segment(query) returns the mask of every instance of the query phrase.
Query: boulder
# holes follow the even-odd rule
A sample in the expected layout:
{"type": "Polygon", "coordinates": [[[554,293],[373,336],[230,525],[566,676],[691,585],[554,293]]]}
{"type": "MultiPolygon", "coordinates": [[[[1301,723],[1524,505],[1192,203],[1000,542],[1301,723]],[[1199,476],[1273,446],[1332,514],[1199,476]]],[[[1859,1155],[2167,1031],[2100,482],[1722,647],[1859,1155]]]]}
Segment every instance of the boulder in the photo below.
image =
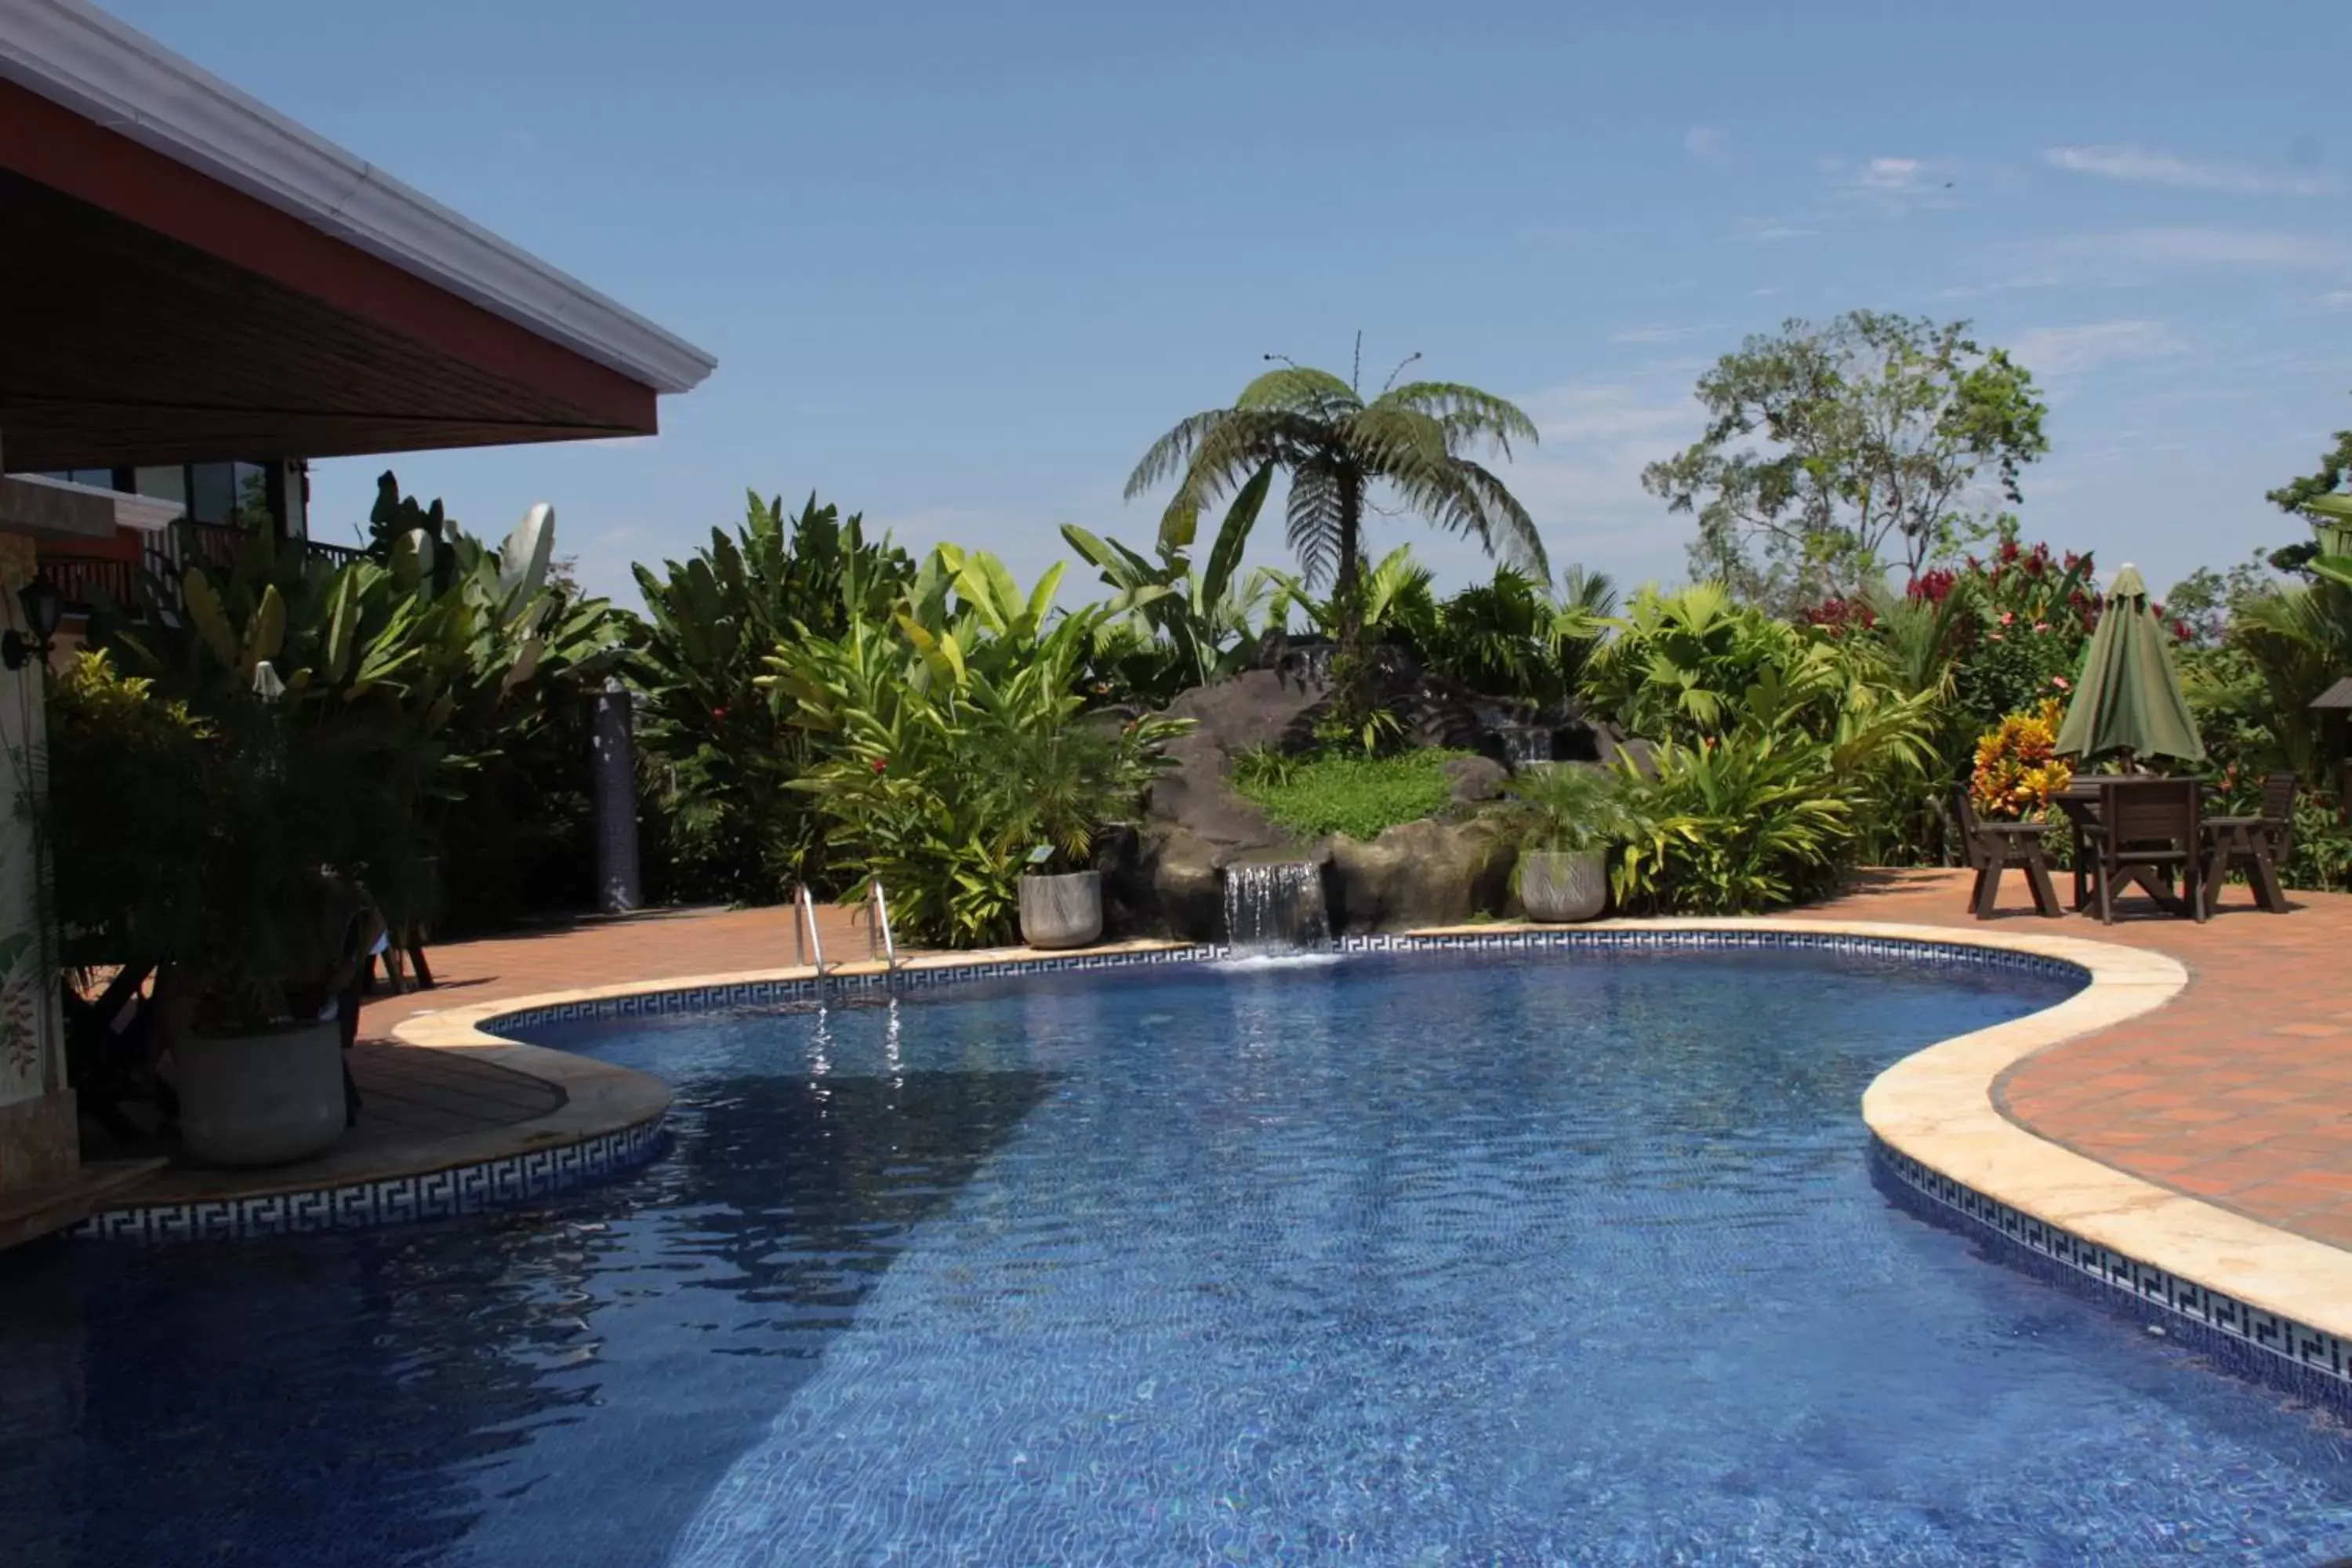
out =
{"type": "Polygon", "coordinates": [[[1327,879],[1332,927],[1338,932],[1397,931],[1419,927],[1459,923],[1477,913],[1500,911],[1507,897],[1517,841],[1504,826],[1487,817],[1474,817],[1455,824],[1428,819],[1391,826],[1370,843],[1336,837],[1327,842],[1331,864],[1327,879]]]}
{"type": "Polygon", "coordinates": [[[1450,798],[1458,805],[1494,801],[1502,795],[1511,772],[1507,766],[1485,755],[1454,759],[1445,763],[1443,770],[1450,781],[1450,798]]]}

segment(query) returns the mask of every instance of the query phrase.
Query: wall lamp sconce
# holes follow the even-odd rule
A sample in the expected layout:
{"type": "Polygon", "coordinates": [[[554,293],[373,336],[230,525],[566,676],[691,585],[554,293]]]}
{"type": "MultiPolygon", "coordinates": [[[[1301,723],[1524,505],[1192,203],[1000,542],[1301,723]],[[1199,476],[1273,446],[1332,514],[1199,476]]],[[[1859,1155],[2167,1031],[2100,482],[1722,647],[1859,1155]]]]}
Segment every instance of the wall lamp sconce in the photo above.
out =
{"type": "Polygon", "coordinates": [[[46,661],[51,652],[63,611],[63,598],[46,574],[39,574],[18,592],[18,597],[31,637],[13,627],[0,634],[0,666],[10,671],[19,670],[37,658],[46,661]]]}

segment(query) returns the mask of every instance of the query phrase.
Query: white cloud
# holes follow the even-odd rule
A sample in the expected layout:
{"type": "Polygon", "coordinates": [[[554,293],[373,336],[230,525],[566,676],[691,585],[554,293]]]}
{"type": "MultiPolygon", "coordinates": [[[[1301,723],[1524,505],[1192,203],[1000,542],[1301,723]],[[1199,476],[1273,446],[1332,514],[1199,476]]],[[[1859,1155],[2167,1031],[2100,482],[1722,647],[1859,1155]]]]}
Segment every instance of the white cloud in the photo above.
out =
{"type": "Polygon", "coordinates": [[[2278,173],[2215,163],[2196,161],[2129,144],[2053,147],[2042,153],[2044,163],[2062,170],[2133,183],[2151,184],[2183,189],[2252,195],[2318,196],[2341,190],[2339,183],[2318,174],[2278,173]]]}
{"type": "Polygon", "coordinates": [[[1816,232],[1813,228],[1778,220],[1747,219],[1742,224],[1745,237],[1759,243],[1769,243],[1807,237],[1816,232]]]}
{"type": "Polygon", "coordinates": [[[1690,325],[1654,325],[1626,329],[1612,334],[1609,342],[1632,344],[1665,342],[1724,330],[1722,323],[1705,323],[1690,325]]]}
{"type": "Polygon", "coordinates": [[[2145,360],[2185,353],[2187,346],[2160,322],[2149,321],[2116,321],[2070,326],[2034,329],[2017,335],[2009,344],[2013,359],[2039,375],[2063,376],[2111,363],[2145,360]]]}
{"type": "Polygon", "coordinates": [[[2352,308],[2352,289],[2338,289],[2330,291],[2320,296],[2319,304],[2330,309],[2352,308]]]}
{"type": "Polygon", "coordinates": [[[1821,166],[1835,189],[1849,199],[1865,201],[1895,216],[1915,209],[1945,209],[1959,205],[1950,194],[1954,184],[1945,164],[1915,157],[1882,155],[1857,163],[1844,160],[1824,160],[1821,166]]]}
{"type": "Polygon", "coordinates": [[[2094,262],[2109,267],[2255,267],[2283,269],[2331,269],[2352,266],[2352,240],[2333,235],[2223,226],[2146,227],[2142,228],[2051,237],[2001,248],[2047,263],[2094,262]]]}
{"type": "Polygon", "coordinates": [[[1685,132],[1683,141],[1685,150],[1691,157],[1705,162],[1719,161],[1727,155],[1728,149],[1727,139],[1720,130],[1693,123],[1685,132]]]}
{"type": "Polygon", "coordinates": [[[1868,162],[1855,177],[1853,183],[1857,187],[1868,190],[1896,192],[1908,192],[1919,189],[1923,168],[1920,160],[1903,157],[1874,157],[1868,162]]]}

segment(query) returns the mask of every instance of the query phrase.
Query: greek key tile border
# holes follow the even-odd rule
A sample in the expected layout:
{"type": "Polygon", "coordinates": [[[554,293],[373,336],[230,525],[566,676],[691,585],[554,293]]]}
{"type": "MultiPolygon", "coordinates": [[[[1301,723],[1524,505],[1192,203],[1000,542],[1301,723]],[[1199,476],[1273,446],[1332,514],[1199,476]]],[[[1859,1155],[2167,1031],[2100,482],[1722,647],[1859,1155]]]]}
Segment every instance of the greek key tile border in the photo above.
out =
{"type": "Polygon", "coordinates": [[[1997,1260],[2163,1330],[2240,1374],[2352,1414],[2352,1342],[2248,1305],[2219,1291],[2100,1246],[1983,1194],[1874,1138],[1873,1164],[1879,1187],[1908,1212],[1982,1242],[1997,1260]]]}
{"type": "MultiPolygon", "coordinates": [[[[2089,972],[2069,961],[1989,946],[1800,931],[1566,928],[1555,931],[1348,936],[1332,944],[1341,953],[1433,950],[1517,951],[1574,949],[1639,952],[1740,951],[1799,951],[1896,959],[1933,968],[1990,969],[2086,984],[2089,972]]],[[[893,974],[877,972],[693,986],[522,1009],[488,1017],[476,1026],[487,1034],[509,1036],[539,1026],[579,1020],[719,1011],[818,999],[821,994],[882,992],[891,988],[925,989],[1030,974],[1122,970],[1215,962],[1232,957],[1232,949],[1220,943],[1135,952],[1077,953],[1061,957],[904,968],[893,974]]]]}
{"type": "Polygon", "coordinates": [[[665,1146],[664,1118],[659,1117],[574,1142],[414,1175],[215,1201],[128,1206],[98,1212],[68,1234],[78,1237],[146,1242],[253,1237],[359,1228],[459,1216],[528,1202],[613,1175],[650,1162],[665,1146]]]}
{"type": "Polygon", "coordinates": [[[1446,933],[1443,935],[1364,936],[1342,938],[1338,945],[1342,952],[1402,951],[1429,948],[1504,951],[1581,947],[1639,952],[1709,951],[1803,951],[1897,960],[1937,969],[1990,969],[2087,984],[2090,972],[2073,962],[2004,948],[1920,939],[1870,937],[1796,930],[1644,928],[1572,930],[1446,933]]]}

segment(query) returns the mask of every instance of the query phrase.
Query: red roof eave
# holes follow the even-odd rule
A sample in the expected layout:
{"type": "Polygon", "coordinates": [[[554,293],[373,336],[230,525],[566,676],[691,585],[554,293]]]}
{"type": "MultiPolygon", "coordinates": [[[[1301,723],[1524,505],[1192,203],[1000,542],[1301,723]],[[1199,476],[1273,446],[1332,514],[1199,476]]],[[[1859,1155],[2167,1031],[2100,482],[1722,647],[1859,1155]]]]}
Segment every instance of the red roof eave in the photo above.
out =
{"type": "Polygon", "coordinates": [[[6,80],[0,80],[0,163],[39,183],[489,373],[560,398],[617,431],[652,435],[657,428],[656,390],[253,197],[6,80]]]}

